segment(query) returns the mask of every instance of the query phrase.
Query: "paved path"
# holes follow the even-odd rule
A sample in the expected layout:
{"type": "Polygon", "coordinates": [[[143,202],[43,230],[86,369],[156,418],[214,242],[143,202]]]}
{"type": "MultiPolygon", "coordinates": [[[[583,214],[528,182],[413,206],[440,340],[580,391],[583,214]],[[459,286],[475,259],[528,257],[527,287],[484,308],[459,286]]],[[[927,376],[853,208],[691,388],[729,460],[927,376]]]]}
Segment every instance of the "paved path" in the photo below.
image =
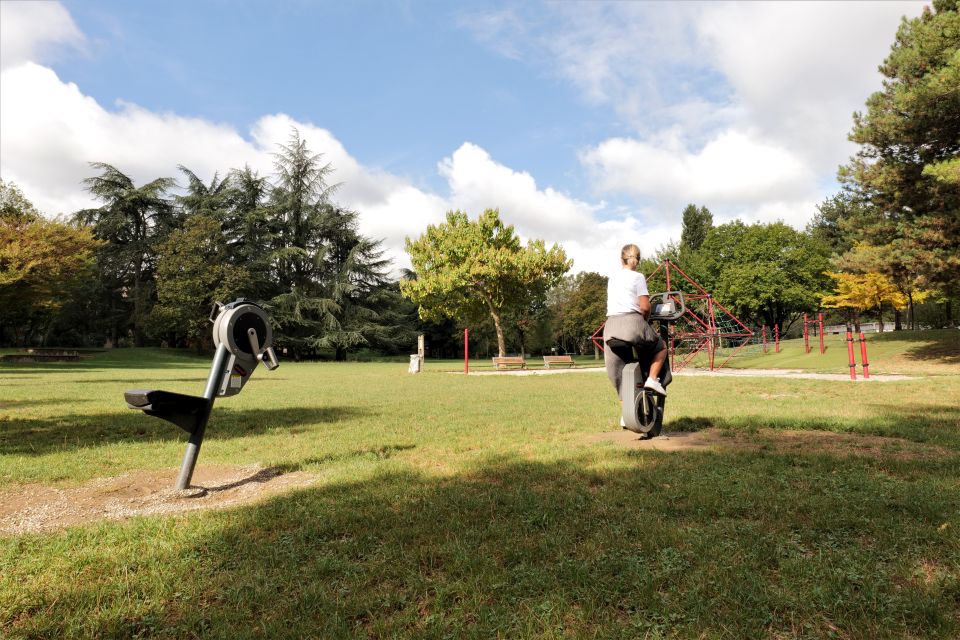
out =
{"type": "MultiPolygon", "coordinates": [[[[742,377],[771,377],[841,381],[850,381],[849,374],[821,373],[810,372],[798,369],[735,369],[727,368],[711,371],[704,369],[697,369],[687,368],[673,374],[676,376],[719,376],[742,377]]],[[[526,376],[583,373],[606,372],[603,367],[578,367],[576,368],[496,371],[486,371],[470,372],[470,376],[526,376]]],[[[864,379],[858,371],[857,382],[883,382],[913,380],[913,377],[899,374],[874,374],[868,379],[864,379]]]]}

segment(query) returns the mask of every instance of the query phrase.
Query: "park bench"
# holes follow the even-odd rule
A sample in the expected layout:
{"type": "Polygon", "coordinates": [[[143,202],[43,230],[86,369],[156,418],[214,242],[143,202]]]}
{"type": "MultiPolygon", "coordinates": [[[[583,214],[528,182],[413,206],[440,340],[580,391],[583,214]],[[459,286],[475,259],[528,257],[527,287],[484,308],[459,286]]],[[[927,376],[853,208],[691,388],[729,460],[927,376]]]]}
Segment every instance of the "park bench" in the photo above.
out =
{"type": "Polygon", "coordinates": [[[526,363],[523,357],[518,356],[514,357],[493,357],[492,359],[493,363],[497,370],[503,370],[513,366],[525,369],[526,363]]]}
{"type": "Polygon", "coordinates": [[[554,356],[543,356],[544,367],[549,369],[553,365],[566,365],[572,368],[576,366],[576,364],[571,355],[558,355],[554,356]]]}

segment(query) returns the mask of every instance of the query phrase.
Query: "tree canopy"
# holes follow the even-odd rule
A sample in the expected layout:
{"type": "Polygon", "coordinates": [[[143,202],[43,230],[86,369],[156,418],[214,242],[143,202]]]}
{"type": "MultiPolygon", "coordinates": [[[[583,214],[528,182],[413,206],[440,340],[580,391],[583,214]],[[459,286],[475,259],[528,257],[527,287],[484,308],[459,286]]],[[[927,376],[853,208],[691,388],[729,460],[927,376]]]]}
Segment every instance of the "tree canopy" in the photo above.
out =
{"type": "Polygon", "coordinates": [[[846,273],[828,273],[836,285],[836,293],[822,296],[821,303],[826,308],[835,308],[848,309],[856,314],[862,311],[873,310],[877,312],[879,331],[883,332],[883,322],[882,315],[883,307],[888,305],[897,308],[902,308],[907,304],[907,299],[887,276],[879,273],[854,274],[846,273]]]}
{"type": "Polygon", "coordinates": [[[445,224],[429,225],[424,234],[414,241],[407,237],[406,245],[416,277],[401,280],[402,294],[418,305],[420,316],[425,319],[454,318],[469,319],[488,314],[495,325],[499,354],[506,355],[503,325],[504,311],[521,307],[537,296],[544,296],[547,290],[559,281],[572,264],[557,244],[547,249],[542,240],[531,240],[523,247],[512,226],[502,223],[498,209],[487,209],[475,220],[470,220],[465,212],[448,211],[445,224]]]}
{"type": "MultiPolygon", "coordinates": [[[[935,12],[926,7],[920,17],[902,21],[890,53],[879,69],[884,76],[883,87],[868,98],[865,113],[855,113],[850,139],[861,147],[848,164],[840,169],[839,176],[850,195],[864,205],[848,212],[846,223],[851,239],[876,245],[889,245],[893,254],[908,256],[907,262],[916,266],[916,274],[926,283],[956,289],[960,276],[960,180],[956,179],[960,149],[960,18],[955,0],[934,1],[935,12]]],[[[900,265],[873,265],[896,280],[916,276],[900,265]]]]}
{"type": "Polygon", "coordinates": [[[701,248],[699,273],[693,274],[719,300],[741,318],[770,326],[777,325],[784,331],[805,311],[816,309],[819,302],[819,294],[827,288],[828,280],[823,274],[830,266],[827,247],[810,236],[781,222],[749,225],[736,221],[712,228],[701,248]]]}
{"type": "Polygon", "coordinates": [[[82,280],[91,276],[94,254],[100,243],[95,240],[90,230],[66,222],[44,218],[13,184],[0,182],[0,341],[28,342],[32,335],[46,331],[57,312],[70,297],[71,291],[82,280]]]}

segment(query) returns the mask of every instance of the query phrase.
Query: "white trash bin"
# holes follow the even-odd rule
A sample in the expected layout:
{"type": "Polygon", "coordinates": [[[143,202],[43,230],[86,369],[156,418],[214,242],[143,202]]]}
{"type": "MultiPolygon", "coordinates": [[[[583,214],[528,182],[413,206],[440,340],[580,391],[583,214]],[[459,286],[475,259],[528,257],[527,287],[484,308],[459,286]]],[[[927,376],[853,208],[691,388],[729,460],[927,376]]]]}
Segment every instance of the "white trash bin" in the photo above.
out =
{"type": "Polygon", "coordinates": [[[422,361],[419,355],[413,353],[410,357],[410,361],[409,365],[408,372],[413,374],[420,373],[422,368],[422,361]]]}

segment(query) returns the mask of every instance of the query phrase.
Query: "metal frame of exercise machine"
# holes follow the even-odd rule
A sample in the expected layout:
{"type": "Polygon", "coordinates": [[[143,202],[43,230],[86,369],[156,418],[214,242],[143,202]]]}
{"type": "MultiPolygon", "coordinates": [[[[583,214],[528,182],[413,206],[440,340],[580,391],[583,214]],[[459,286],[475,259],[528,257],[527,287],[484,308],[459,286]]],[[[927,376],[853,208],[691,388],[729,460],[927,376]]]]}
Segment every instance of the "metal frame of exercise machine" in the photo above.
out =
{"type": "Polygon", "coordinates": [[[218,397],[226,397],[238,394],[261,361],[270,371],[280,366],[272,347],[273,333],[267,314],[261,306],[250,300],[240,298],[228,304],[216,303],[209,317],[213,325],[213,338],[216,350],[203,395],[199,397],[166,391],[134,389],[124,393],[128,408],[141,410],[147,414],[170,422],[185,430],[190,436],[175,488],[181,491],[189,487],[214,401],[218,397]]]}
{"type": "MultiPolygon", "coordinates": [[[[628,364],[623,368],[620,391],[623,424],[623,428],[651,438],[661,434],[666,398],[644,387],[648,374],[652,354],[641,351],[632,346],[626,347],[633,350],[635,361],[628,364]]],[[[683,291],[669,291],[651,296],[652,299],[661,298],[658,302],[654,303],[648,320],[657,323],[658,332],[665,345],[670,345],[670,324],[680,319],[686,311],[683,291]]],[[[658,378],[665,389],[672,381],[670,351],[668,347],[666,358],[658,378]]]]}

